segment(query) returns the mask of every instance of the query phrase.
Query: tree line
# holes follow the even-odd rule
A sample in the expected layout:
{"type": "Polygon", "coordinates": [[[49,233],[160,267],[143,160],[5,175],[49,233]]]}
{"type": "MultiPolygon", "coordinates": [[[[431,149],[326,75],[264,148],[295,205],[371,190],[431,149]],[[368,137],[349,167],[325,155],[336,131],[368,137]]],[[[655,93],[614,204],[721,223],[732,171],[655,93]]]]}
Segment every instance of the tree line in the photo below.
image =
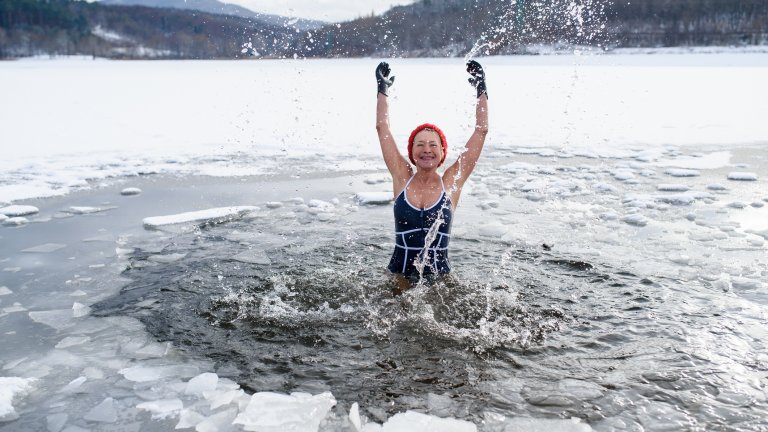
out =
{"type": "Polygon", "coordinates": [[[134,6],[104,5],[73,0],[0,0],[0,58],[46,55],[88,55],[111,58],[229,59],[244,56],[243,45],[248,44],[250,52],[275,52],[277,45],[285,43],[295,35],[287,28],[241,17],[175,9],[134,6]]]}
{"type": "Polygon", "coordinates": [[[238,58],[253,56],[272,58],[297,57],[422,56],[456,56],[524,53],[535,45],[563,46],[584,45],[598,48],[730,45],[768,45],[768,0],[421,0],[411,5],[395,7],[383,14],[325,26],[314,30],[302,30],[241,17],[175,9],[110,5],[73,0],[0,0],[0,58],[40,55],[89,55],[112,58],[184,58],[199,59],[238,58]]]}

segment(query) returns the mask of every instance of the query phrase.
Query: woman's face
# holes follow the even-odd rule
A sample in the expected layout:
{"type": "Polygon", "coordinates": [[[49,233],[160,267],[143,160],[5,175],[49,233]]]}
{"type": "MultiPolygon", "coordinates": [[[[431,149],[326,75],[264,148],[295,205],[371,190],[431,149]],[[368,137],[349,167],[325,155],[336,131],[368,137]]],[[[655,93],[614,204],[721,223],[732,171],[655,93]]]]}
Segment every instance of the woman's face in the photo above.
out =
{"type": "Polygon", "coordinates": [[[414,143],[412,149],[412,155],[417,167],[427,169],[437,168],[442,161],[443,155],[442,145],[438,133],[432,130],[421,130],[414,138],[414,143]]]}

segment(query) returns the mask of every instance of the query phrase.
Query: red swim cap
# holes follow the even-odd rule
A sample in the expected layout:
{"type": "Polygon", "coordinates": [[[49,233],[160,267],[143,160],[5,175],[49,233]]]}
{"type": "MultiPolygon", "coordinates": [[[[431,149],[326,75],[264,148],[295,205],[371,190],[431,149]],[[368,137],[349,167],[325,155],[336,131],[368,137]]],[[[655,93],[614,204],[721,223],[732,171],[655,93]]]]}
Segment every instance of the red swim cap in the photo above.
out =
{"type": "Polygon", "coordinates": [[[440,139],[443,151],[443,157],[438,166],[442,165],[445,160],[447,153],[447,141],[445,136],[443,132],[440,128],[433,124],[426,123],[418,126],[412,131],[408,140],[408,156],[411,163],[416,164],[413,158],[412,151],[414,143],[415,136],[420,132],[425,129],[430,130],[434,130],[438,135],[440,139]]]}

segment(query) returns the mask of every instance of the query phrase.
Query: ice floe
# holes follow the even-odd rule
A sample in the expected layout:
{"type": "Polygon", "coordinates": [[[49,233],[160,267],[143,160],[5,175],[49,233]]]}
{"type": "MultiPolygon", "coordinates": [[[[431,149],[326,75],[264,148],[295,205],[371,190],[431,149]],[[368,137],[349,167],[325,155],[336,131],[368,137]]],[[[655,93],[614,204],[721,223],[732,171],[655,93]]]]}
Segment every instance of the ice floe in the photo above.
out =
{"type": "Polygon", "coordinates": [[[673,177],[691,177],[700,176],[700,171],[691,169],[677,168],[669,168],[664,171],[664,173],[673,177]]]}
{"type": "Polygon", "coordinates": [[[113,398],[107,397],[102,402],[95,406],[85,414],[83,418],[88,421],[104,423],[113,423],[117,421],[118,417],[118,412],[113,398]]]}
{"type": "Polygon", "coordinates": [[[199,367],[192,365],[174,365],[146,366],[140,365],[122,369],[118,372],[128,380],[136,382],[145,382],[156,381],[164,378],[175,377],[191,377],[196,376],[199,372],[199,367]]]}
{"type": "MultiPolygon", "coordinates": [[[[477,432],[477,426],[470,422],[453,418],[443,418],[411,411],[397,414],[389,418],[382,426],[381,431],[384,432],[477,432]]],[[[363,431],[366,430],[364,426],[363,431]]]]}
{"type": "Polygon", "coordinates": [[[28,205],[11,205],[4,207],[0,208],[0,213],[10,218],[22,216],[26,216],[35,214],[40,212],[37,207],[28,205]]]}
{"type": "Polygon", "coordinates": [[[238,219],[251,212],[260,210],[255,206],[236,206],[232,207],[222,207],[163,216],[148,217],[143,219],[144,226],[148,228],[157,228],[168,225],[195,223],[203,224],[208,223],[218,223],[238,219]]]}
{"type": "Polygon", "coordinates": [[[691,189],[690,188],[690,187],[686,185],[678,184],[661,184],[657,185],[657,191],[674,192],[685,192],[691,189]]]}
{"type": "Polygon", "coordinates": [[[171,399],[161,399],[140,403],[135,407],[138,409],[150,412],[153,419],[163,419],[175,416],[180,413],[183,408],[183,402],[177,398],[173,398],[171,399]]]}
{"type": "Polygon", "coordinates": [[[593,430],[588,424],[582,423],[580,419],[576,418],[566,419],[539,419],[523,417],[516,417],[514,418],[504,419],[503,424],[504,426],[503,431],[516,432],[589,432],[593,430]]]}
{"type": "Polygon", "coordinates": [[[626,224],[642,227],[648,225],[648,219],[642,215],[638,214],[631,214],[626,216],[622,219],[626,224]]]}
{"type": "Polygon", "coordinates": [[[376,205],[387,204],[394,200],[393,199],[392,192],[357,192],[354,197],[355,202],[361,205],[376,205]]]}
{"type": "Polygon", "coordinates": [[[130,196],[137,195],[142,193],[142,189],[135,187],[129,187],[121,190],[120,194],[124,196],[130,196]]]}
{"type": "Polygon", "coordinates": [[[8,422],[16,419],[20,416],[16,411],[13,404],[15,400],[23,397],[32,390],[32,385],[36,380],[33,378],[7,377],[0,377],[0,422],[8,422]]]}
{"type": "Polygon", "coordinates": [[[72,206],[62,211],[72,214],[79,215],[98,213],[110,210],[117,208],[113,206],[102,207],[80,206],[72,206]]]}
{"type": "Polygon", "coordinates": [[[15,217],[12,217],[8,218],[3,221],[3,225],[8,226],[18,226],[27,224],[29,221],[27,218],[19,216],[15,217]]]}
{"type": "Polygon", "coordinates": [[[269,392],[260,392],[252,395],[246,409],[235,418],[234,424],[242,425],[245,431],[261,431],[268,432],[288,431],[303,432],[316,431],[331,408],[336,405],[336,400],[331,393],[327,392],[316,395],[312,395],[307,393],[295,392],[288,395],[269,392]]]}
{"type": "Polygon", "coordinates": [[[233,256],[232,259],[242,262],[246,263],[255,264],[268,265],[272,262],[268,254],[264,250],[258,249],[250,249],[233,256]]]}
{"type": "Polygon", "coordinates": [[[754,181],[758,180],[757,174],[752,172],[730,172],[727,176],[728,180],[739,181],[754,181]]]}
{"type": "Polygon", "coordinates": [[[28,248],[22,250],[22,252],[29,253],[50,253],[62,249],[67,246],[63,244],[53,243],[44,244],[28,248]]]}

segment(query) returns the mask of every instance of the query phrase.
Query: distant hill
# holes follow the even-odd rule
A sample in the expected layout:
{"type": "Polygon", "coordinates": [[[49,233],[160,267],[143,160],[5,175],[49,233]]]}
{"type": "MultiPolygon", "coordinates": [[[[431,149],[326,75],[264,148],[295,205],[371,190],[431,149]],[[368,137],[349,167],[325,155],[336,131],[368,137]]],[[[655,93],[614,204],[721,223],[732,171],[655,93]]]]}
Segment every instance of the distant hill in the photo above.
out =
{"type": "Polygon", "coordinates": [[[112,5],[66,0],[0,0],[0,58],[42,55],[88,55],[111,58],[225,59],[230,59],[254,56],[271,56],[275,53],[290,52],[297,29],[267,23],[254,18],[169,8],[112,5]]]}
{"type": "Polygon", "coordinates": [[[577,45],[599,50],[608,47],[738,46],[768,44],[768,0],[583,0],[519,0],[515,1],[483,0],[421,0],[409,5],[395,7],[383,14],[306,30],[286,18],[253,13],[246,9],[212,0],[110,0],[92,3],[74,0],[0,0],[0,58],[40,55],[86,55],[115,58],[227,59],[251,57],[268,58],[321,57],[435,57],[535,53],[561,49],[571,52],[577,45]],[[147,3],[153,6],[111,4],[130,1],[147,3]]]}
{"type": "Polygon", "coordinates": [[[509,1],[487,0],[421,0],[409,5],[394,7],[380,16],[367,17],[318,29],[293,46],[304,48],[298,55],[314,57],[401,57],[428,56],[433,57],[529,53],[541,50],[586,46],[598,49],[617,47],[720,46],[768,45],[768,0],[549,0],[545,1],[525,0],[509,1]]]}
{"type": "Polygon", "coordinates": [[[245,18],[255,18],[263,22],[273,25],[291,27],[300,30],[310,30],[318,28],[328,24],[327,22],[260,13],[241,6],[223,2],[216,0],[99,0],[102,4],[109,5],[131,5],[204,11],[209,13],[238,16],[245,18]]]}

